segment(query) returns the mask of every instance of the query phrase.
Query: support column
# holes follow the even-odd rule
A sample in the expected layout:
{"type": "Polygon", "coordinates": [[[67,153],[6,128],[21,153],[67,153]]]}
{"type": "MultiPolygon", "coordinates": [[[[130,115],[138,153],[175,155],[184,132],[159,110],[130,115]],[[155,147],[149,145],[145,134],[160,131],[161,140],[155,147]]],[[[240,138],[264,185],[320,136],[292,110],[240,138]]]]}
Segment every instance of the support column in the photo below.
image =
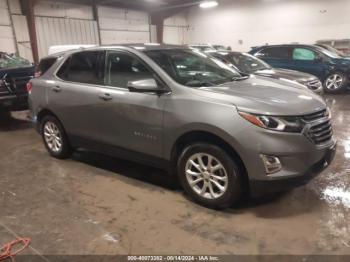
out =
{"type": "Polygon", "coordinates": [[[35,21],[34,10],[35,0],[21,0],[20,2],[23,14],[26,15],[30,40],[32,51],[34,63],[37,64],[39,63],[39,58],[37,40],[36,30],[35,21]]]}
{"type": "Polygon", "coordinates": [[[163,19],[157,22],[159,23],[156,23],[156,28],[157,42],[159,43],[163,43],[163,37],[164,25],[164,21],[163,19]]]}
{"type": "Polygon", "coordinates": [[[152,14],[151,17],[151,24],[156,26],[156,30],[157,42],[159,43],[163,43],[163,39],[164,23],[164,17],[157,14],[152,14]]]}
{"type": "Polygon", "coordinates": [[[97,7],[96,2],[95,0],[92,0],[92,7],[93,13],[93,17],[97,24],[98,35],[99,45],[101,45],[102,44],[101,39],[100,25],[99,22],[98,11],[97,7]]]}

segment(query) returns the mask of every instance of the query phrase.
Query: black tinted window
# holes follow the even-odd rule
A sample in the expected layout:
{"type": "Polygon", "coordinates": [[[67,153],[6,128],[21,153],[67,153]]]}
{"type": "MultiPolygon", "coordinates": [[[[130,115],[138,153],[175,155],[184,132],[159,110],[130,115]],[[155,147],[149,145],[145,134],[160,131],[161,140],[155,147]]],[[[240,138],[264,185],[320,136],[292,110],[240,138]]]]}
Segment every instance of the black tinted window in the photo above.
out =
{"type": "Polygon", "coordinates": [[[38,66],[38,68],[37,68],[41,75],[45,73],[48,69],[49,70],[52,65],[56,62],[57,58],[58,57],[47,57],[49,58],[45,58],[41,60],[38,66]]]}
{"type": "Polygon", "coordinates": [[[73,54],[72,56],[67,59],[58,72],[57,76],[64,80],[69,81],[82,83],[97,84],[103,84],[103,79],[101,69],[101,65],[103,58],[104,51],[84,51],[86,52],[81,52],[73,54]]]}
{"type": "Polygon", "coordinates": [[[126,88],[129,81],[135,81],[137,80],[154,78],[153,74],[140,60],[133,56],[125,53],[117,52],[111,52],[107,55],[106,66],[106,79],[105,81],[106,85],[111,86],[117,87],[126,88]]]}
{"type": "Polygon", "coordinates": [[[285,59],[289,59],[291,51],[290,53],[291,48],[287,47],[269,47],[264,49],[257,54],[258,57],[265,58],[270,58],[285,59]]]}

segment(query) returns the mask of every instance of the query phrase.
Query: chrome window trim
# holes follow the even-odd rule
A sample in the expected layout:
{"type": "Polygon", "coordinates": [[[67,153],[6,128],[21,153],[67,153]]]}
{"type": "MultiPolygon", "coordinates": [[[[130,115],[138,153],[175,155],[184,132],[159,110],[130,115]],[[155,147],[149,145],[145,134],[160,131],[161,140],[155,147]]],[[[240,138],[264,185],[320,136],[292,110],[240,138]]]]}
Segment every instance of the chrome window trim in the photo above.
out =
{"type": "MultiPolygon", "coordinates": [[[[131,93],[135,93],[134,92],[130,92],[128,88],[118,87],[106,85],[93,84],[81,82],[76,82],[64,80],[57,76],[58,72],[67,60],[68,59],[73,55],[80,52],[98,51],[105,52],[105,57],[107,56],[107,52],[110,51],[123,52],[134,55],[144,63],[147,64],[144,60],[132,52],[131,52],[127,50],[117,49],[112,48],[110,49],[93,49],[77,50],[66,55],[60,58],[63,60],[58,62],[60,63],[52,74],[55,79],[63,82],[64,83],[75,84],[92,86],[93,87],[112,89],[122,91],[127,91],[131,93]]],[[[163,94],[171,94],[172,90],[166,84],[162,79],[157,72],[151,68],[151,69],[162,82],[164,86],[168,91],[169,92],[163,94]]],[[[146,94],[154,94],[152,93],[143,93],[146,94]]],[[[153,95],[157,95],[159,94],[155,94],[153,95]]]]}

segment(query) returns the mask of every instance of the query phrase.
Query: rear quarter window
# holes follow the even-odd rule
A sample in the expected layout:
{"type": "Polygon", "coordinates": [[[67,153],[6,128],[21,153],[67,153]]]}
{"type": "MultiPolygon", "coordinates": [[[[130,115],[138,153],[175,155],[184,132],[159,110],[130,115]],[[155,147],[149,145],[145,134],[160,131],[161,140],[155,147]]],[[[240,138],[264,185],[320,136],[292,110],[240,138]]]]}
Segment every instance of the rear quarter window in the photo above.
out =
{"type": "Polygon", "coordinates": [[[59,58],[55,57],[48,57],[50,58],[45,58],[41,60],[37,68],[38,73],[41,75],[42,75],[50,69],[57,60],[59,58]]]}
{"type": "Polygon", "coordinates": [[[64,62],[57,73],[58,77],[64,80],[72,82],[94,84],[103,84],[103,75],[102,70],[104,51],[84,51],[82,52],[74,53],[64,62]]]}

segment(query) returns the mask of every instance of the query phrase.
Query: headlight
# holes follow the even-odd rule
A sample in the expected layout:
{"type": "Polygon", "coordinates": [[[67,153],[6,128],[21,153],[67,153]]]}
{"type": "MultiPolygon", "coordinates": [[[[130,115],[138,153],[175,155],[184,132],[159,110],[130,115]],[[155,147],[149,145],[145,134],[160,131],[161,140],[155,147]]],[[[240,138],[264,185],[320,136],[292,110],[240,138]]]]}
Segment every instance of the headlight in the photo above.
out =
{"type": "Polygon", "coordinates": [[[303,130],[304,126],[304,124],[299,117],[288,117],[290,116],[283,117],[269,116],[253,114],[245,112],[239,111],[239,114],[245,119],[251,123],[259,127],[276,131],[299,133],[303,130]]]}

